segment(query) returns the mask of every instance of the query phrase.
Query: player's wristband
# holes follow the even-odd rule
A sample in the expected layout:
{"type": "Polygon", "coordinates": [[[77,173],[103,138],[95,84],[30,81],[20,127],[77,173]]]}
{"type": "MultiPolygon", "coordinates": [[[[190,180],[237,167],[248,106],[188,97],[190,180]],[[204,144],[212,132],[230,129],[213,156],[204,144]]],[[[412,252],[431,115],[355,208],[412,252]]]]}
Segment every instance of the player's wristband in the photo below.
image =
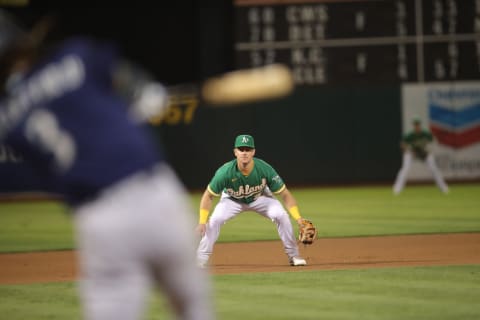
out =
{"type": "Polygon", "coordinates": [[[209,212],[208,210],[204,209],[200,209],[199,218],[199,224],[206,224],[208,218],[209,212]]]}
{"type": "Polygon", "coordinates": [[[293,219],[297,220],[301,218],[301,216],[299,212],[298,206],[294,206],[290,208],[289,207],[289,211],[290,215],[294,218],[293,219]]]}

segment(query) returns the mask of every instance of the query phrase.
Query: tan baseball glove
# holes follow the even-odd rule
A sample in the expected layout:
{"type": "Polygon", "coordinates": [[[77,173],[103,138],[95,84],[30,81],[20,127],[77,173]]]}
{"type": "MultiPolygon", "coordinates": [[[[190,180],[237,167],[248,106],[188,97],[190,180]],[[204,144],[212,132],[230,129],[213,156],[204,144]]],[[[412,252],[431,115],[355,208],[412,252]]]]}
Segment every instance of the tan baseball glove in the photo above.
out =
{"type": "Polygon", "coordinates": [[[310,220],[303,219],[303,221],[299,226],[299,241],[305,245],[311,245],[315,240],[317,236],[317,230],[316,228],[310,220]]]}

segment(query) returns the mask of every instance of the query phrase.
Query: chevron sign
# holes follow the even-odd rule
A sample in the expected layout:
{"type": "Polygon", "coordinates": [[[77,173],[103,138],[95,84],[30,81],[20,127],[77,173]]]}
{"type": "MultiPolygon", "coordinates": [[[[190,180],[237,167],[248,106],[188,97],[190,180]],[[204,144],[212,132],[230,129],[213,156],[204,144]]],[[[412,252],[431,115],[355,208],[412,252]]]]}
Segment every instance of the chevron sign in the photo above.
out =
{"type": "Polygon", "coordinates": [[[452,87],[447,89],[431,88],[428,93],[428,108],[430,124],[430,129],[439,143],[457,149],[463,148],[480,142],[480,90],[472,88],[458,88],[452,87]]]}
{"type": "MultiPolygon", "coordinates": [[[[402,134],[409,132],[412,128],[412,119],[420,118],[425,128],[430,130],[434,136],[434,142],[431,147],[438,166],[447,180],[475,180],[480,179],[480,81],[458,81],[459,82],[423,83],[402,84],[402,134]]],[[[410,179],[419,181],[431,179],[431,174],[422,163],[418,162],[412,164],[410,179]]]]}

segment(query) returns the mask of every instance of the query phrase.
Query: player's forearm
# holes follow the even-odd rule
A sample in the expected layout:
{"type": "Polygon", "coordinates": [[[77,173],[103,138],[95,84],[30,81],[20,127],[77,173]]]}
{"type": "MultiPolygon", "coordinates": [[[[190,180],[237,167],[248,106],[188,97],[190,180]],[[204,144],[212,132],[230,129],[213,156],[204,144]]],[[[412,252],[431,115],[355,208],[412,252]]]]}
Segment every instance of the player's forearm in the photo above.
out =
{"type": "Polygon", "coordinates": [[[297,204],[296,200],[287,188],[285,188],[281,193],[282,200],[287,208],[294,207],[292,206],[297,206],[297,204]]]}
{"type": "Polygon", "coordinates": [[[199,217],[199,224],[204,224],[207,222],[209,213],[211,209],[212,205],[212,199],[213,197],[208,190],[205,190],[204,194],[203,194],[200,202],[199,217]]]}
{"type": "Polygon", "coordinates": [[[281,193],[282,199],[291,216],[297,221],[302,218],[295,198],[294,197],[289,191],[290,190],[286,189],[281,193]]]}
{"type": "Polygon", "coordinates": [[[166,88],[154,79],[152,75],[139,66],[127,60],[120,60],[114,67],[112,76],[113,80],[113,89],[119,94],[130,104],[130,114],[135,121],[142,123],[154,116],[161,116],[166,110],[168,106],[168,94],[166,88]]]}

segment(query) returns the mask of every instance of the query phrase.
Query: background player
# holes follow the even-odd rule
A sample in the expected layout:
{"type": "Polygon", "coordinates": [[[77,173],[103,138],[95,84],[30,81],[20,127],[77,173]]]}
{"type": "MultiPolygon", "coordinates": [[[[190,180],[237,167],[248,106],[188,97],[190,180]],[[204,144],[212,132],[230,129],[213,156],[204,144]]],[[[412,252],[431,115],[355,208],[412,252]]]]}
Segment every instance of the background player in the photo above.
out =
{"type": "Polygon", "coordinates": [[[403,151],[403,155],[402,166],[397,175],[395,183],[393,187],[393,193],[398,194],[402,191],[405,185],[409,170],[413,159],[424,161],[428,166],[433,175],[435,181],[438,187],[443,192],[447,194],[449,190],[447,185],[443,178],[441,173],[436,165],[434,157],[430,149],[430,145],[433,141],[433,137],[430,132],[422,128],[421,119],[415,118],[412,123],[413,125],[413,131],[411,131],[404,136],[401,142],[401,147],[403,151]]]}
{"type": "Polygon", "coordinates": [[[183,319],[213,319],[209,287],[205,273],[196,266],[194,239],[191,235],[194,225],[185,190],[145,130],[136,124],[152,106],[165,106],[166,94],[161,85],[152,81],[141,71],[121,60],[113,47],[84,38],[73,38],[56,45],[54,50],[38,47],[44,39],[31,36],[41,34],[36,27],[32,33],[24,32],[6,12],[0,10],[0,61],[1,65],[0,140],[22,154],[48,183],[48,189],[62,195],[73,211],[82,281],[80,287],[85,319],[137,319],[141,317],[150,287],[154,283],[164,289],[177,317],[183,319]]]}
{"type": "Polygon", "coordinates": [[[226,163],[218,169],[201,197],[199,223],[197,230],[202,237],[197,250],[198,264],[203,267],[207,264],[219,235],[221,226],[229,220],[244,211],[254,211],[271,220],[276,224],[279,235],[291,265],[296,266],[306,265],[306,260],[300,257],[298,248],[289,216],[281,204],[272,194],[279,195],[288,209],[292,217],[300,224],[303,220],[299,212],[296,200],[287,188],[281,177],[277,173],[274,168],[264,161],[254,157],[256,151],[253,136],[244,134],[236,137],[234,144],[234,150],[235,159],[226,163]],[[221,196],[209,220],[208,218],[214,196],[221,196]]]}

